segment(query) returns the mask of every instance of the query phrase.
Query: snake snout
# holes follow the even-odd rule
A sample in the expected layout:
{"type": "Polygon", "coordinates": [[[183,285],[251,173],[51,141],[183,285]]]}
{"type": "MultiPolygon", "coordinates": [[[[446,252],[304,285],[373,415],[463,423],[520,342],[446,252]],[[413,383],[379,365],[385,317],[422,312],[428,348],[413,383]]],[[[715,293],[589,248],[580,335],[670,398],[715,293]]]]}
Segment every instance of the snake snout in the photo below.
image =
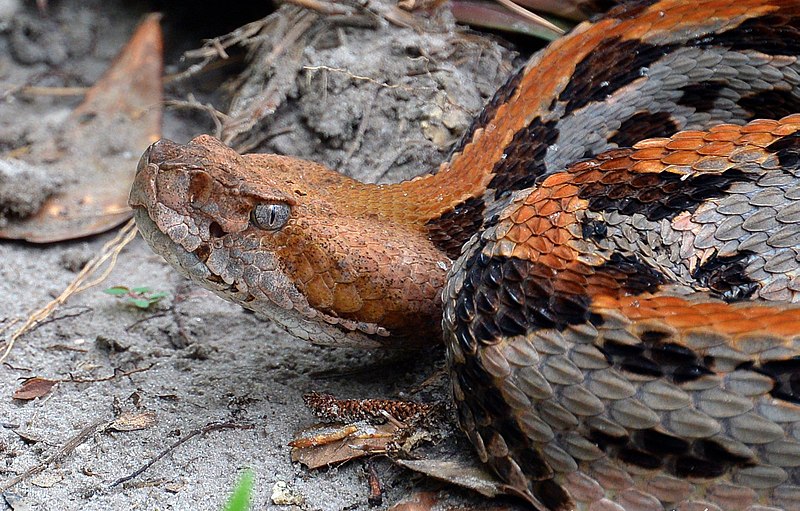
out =
{"type": "Polygon", "coordinates": [[[129,196],[128,203],[133,208],[141,207],[146,208],[154,203],[154,199],[153,194],[154,190],[153,186],[155,169],[150,168],[151,155],[154,147],[158,146],[164,140],[159,140],[147,148],[141,157],[138,163],[136,172],[129,196]]]}
{"type": "Polygon", "coordinates": [[[191,155],[187,147],[167,139],[160,139],[148,147],[140,158],[129,197],[129,205],[133,207],[154,208],[156,203],[159,199],[156,195],[157,188],[156,183],[159,173],[172,167],[181,168],[185,166],[185,162],[190,160],[191,155]]]}
{"type": "Polygon", "coordinates": [[[149,146],[145,151],[140,159],[138,170],[140,171],[150,163],[160,166],[169,162],[178,163],[184,163],[190,160],[191,152],[187,146],[176,143],[168,139],[162,138],[149,146]]]}

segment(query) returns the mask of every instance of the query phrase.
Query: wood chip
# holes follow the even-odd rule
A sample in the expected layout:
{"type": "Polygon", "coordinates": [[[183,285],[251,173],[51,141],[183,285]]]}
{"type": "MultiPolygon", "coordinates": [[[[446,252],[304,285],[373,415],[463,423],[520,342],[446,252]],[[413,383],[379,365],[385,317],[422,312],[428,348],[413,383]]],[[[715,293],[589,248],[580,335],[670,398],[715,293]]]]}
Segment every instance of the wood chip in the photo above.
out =
{"type": "Polygon", "coordinates": [[[126,412],[122,414],[110,425],[109,429],[117,431],[134,431],[146,429],[154,425],[157,421],[155,412],[151,411],[147,411],[143,412],[126,412]]]}

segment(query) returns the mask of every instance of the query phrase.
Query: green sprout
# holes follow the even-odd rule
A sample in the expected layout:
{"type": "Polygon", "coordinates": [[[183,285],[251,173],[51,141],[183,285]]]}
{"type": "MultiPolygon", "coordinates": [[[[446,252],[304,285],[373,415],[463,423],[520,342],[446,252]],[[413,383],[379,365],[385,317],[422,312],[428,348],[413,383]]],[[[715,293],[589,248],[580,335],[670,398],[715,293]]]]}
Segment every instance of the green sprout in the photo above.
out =
{"type": "Polygon", "coordinates": [[[227,502],[223,511],[247,511],[250,507],[250,501],[254,478],[252,470],[248,469],[241,474],[238,482],[227,502]]]}
{"type": "Polygon", "coordinates": [[[142,309],[148,309],[155,304],[168,295],[166,292],[154,291],[147,287],[137,287],[129,288],[126,286],[114,286],[103,290],[104,293],[121,298],[126,302],[142,309]]]}

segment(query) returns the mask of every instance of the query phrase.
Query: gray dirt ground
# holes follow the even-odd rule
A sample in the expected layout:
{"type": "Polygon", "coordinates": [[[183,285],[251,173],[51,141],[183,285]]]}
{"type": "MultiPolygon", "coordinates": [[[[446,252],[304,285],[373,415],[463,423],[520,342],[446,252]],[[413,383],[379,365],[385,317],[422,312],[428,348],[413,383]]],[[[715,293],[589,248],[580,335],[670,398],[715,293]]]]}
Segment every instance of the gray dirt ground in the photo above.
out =
{"type": "MultiPolygon", "coordinates": [[[[94,433],[71,453],[3,493],[0,509],[53,511],[122,509],[219,510],[241,469],[251,467],[255,474],[254,509],[354,510],[369,509],[362,461],[312,472],[290,461],[287,442],[300,430],[317,422],[302,403],[302,394],[315,389],[345,397],[403,397],[443,365],[439,350],[413,356],[310,346],[295,339],[240,309],[186,282],[137,238],[124,250],[106,283],[73,297],[50,321],[20,339],[0,370],[0,486],[44,460],[84,428],[99,420],[111,420],[118,411],[154,411],[157,424],[139,431],[94,433]],[[11,398],[25,377],[101,379],[122,371],[151,367],[145,371],[91,383],[62,382],[45,398],[23,402],[11,398]],[[253,425],[252,430],[230,429],[191,438],[128,484],[111,488],[111,482],[136,470],[169,445],[193,430],[217,421],[253,425]],[[151,311],[137,310],[100,291],[114,284],[145,285],[170,294],[151,311]],[[294,506],[272,504],[273,489],[282,481],[297,497],[294,506]]],[[[291,93],[342,94],[328,109],[318,101],[284,112],[276,127],[298,125],[298,129],[273,138],[266,149],[309,156],[365,178],[399,179],[444,159],[448,146],[509,69],[509,53],[494,46],[467,46],[449,52],[465,71],[437,73],[427,97],[417,98],[417,91],[383,91],[333,75],[323,92],[311,76],[300,77],[291,93]],[[349,85],[362,87],[372,97],[388,96],[389,103],[368,101],[350,94],[349,85]],[[470,73],[480,75],[477,86],[468,87],[470,73]],[[461,96],[459,107],[453,110],[451,94],[461,96]],[[359,118],[371,119],[359,134],[359,118]]],[[[63,117],[80,99],[73,97],[26,97],[9,91],[28,82],[44,86],[91,85],[100,75],[148,6],[134,2],[50,2],[48,17],[37,13],[34,1],[0,0],[0,156],[41,136],[41,126],[63,117]]],[[[0,241],[0,329],[16,318],[23,318],[60,293],[86,262],[113,236],[113,232],[82,240],[41,246],[0,241]]],[[[377,470],[387,490],[383,508],[422,488],[442,488],[378,459],[377,470]]],[[[167,112],[164,135],[182,142],[214,127],[203,117],[167,112]]],[[[308,60],[374,77],[378,70],[364,67],[365,60],[340,48],[338,57],[325,48],[306,52],[308,60]]],[[[449,51],[440,40],[417,40],[398,52],[417,57],[420,50],[434,54],[433,61],[449,51]]],[[[175,71],[180,51],[200,45],[200,41],[168,47],[167,72],[175,71]]],[[[36,173],[22,184],[35,189],[53,186],[36,173]]],[[[183,98],[194,82],[169,88],[168,97],[183,98]]],[[[413,397],[430,400],[448,400],[439,388],[413,397]]],[[[444,487],[443,494],[462,495],[467,503],[482,505],[473,495],[444,487]]],[[[8,184],[0,183],[0,196],[16,196],[8,184]]],[[[349,41],[364,48],[357,31],[349,41]]],[[[371,64],[381,69],[381,58],[373,55],[371,64]]],[[[167,28],[180,25],[166,16],[167,28]]],[[[400,37],[415,38],[411,30],[400,37]]]]}

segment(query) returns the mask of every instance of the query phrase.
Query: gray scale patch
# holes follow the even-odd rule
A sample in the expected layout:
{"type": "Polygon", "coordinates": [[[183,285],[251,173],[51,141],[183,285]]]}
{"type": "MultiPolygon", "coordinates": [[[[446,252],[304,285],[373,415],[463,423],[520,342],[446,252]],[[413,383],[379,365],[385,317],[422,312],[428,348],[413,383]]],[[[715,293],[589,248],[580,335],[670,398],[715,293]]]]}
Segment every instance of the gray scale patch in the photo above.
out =
{"type": "Polygon", "coordinates": [[[729,433],[733,438],[746,444],[766,444],[783,438],[785,433],[782,427],[752,412],[751,412],[729,419],[729,433]]]}
{"type": "Polygon", "coordinates": [[[538,366],[540,359],[538,352],[533,347],[531,342],[523,336],[519,336],[508,340],[505,344],[503,350],[503,355],[506,359],[508,363],[519,367],[534,366],[538,366]]]}
{"type": "Polygon", "coordinates": [[[788,510],[795,509],[800,509],[800,485],[798,485],[796,481],[791,481],[796,484],[784,484],[773,490],[773,499],[777,505],[783,506],[783,508],[788,510]]]}
{"type": "Polygon", "coordinates": [[[534,442],[539,442],[543,443],[552,441],[555,435],[551,427],[541,419],[535,411],[531,410],[523,410],[517,417],[517,423],[529,439],[534,442]]]}
{"type": "Polygon", "coordinates": [[[790,224],[782,227],[768,237],[767,244],[772,247],[779,247],[786,248],[798,246],[800,243],[800,224],[790,224]]]}
{"type": "Polygon", "coordinates": [[[556,431],[571,430],[578,426],[579,422],[576,417],[553,399],[549,399],[538,402],[536,407],[539,412],[542,419],[556,431]]]}
{"type": "Polygon", "coordinates": [[[566,343],[561,332],[553,329],[546,329],[544,330],[539,330],[532,335],[532,340],[533,348],[539,353],[543,355],[563,355],[566,351],[565,347],[566,343]]]}
{"type": "Polygon", "coordinates": [[[597,445],[578,433],[573,431],[563,435],[563,439],[561,444],[570,455],[579,460],[586,461],[591,461],[599,459],[606,455],[597,445]]]}
{"type": "Polygon", "coordinates": [[[514,409],[524,409],[532,407],[532,403],[529,395],[524,392],[516,385],[514,383],[512,379],[508,378],[503,380],[500,384],[500,389],[506,403],[514,409]]]}
{"type": "Polygon", "coordinates": [[[778,440],[767,445],[764,449],[765,459],[769,464],[781,467],[800,467],[800,443],[793,440],[778,440]]]}
{"type": "Polygon", "coordinates": [[[643,429],[656,426],[660,421],[660,417],[646,405],[639,400],[634,398],[629,398],[616,401],[611,404],[609,408],[610,416],[621,425],[627,428],[634,429],[643,429]]]}
{"type": "Polygon", "coordinates": [[[542,451],[541,451],[548,463],[554,471],[564,473],[574,472],[578,467],[576,462],[570,455],[554,443],[549,443],[544,445],[542,451]]]}
{"type": "Polygon", "coordinates": [[[518,388],[519,388],[532,399],[538,400],[551,398],[554,395],[554,391],[547,379],[543,376],[535,366],[523,366],[518,369],[512,378],[518,388]]]}
{"type": "Polygon", "coordinates": [[[627,435],[627,430],[616,422],[604,415],[600,416],[590,417],[586,419],[585,423],[589,428],[600,431],[608,435],[616,437],[623,437],[627,435]]]}
{"type": "Polygon", "coordinates": [[[777,211],[771,207],[758,209],[758,211],[748,216],[746,220],[741,225],[741,230],[738,234],[741,236],[745,235],[744,230],[751,232],[770,232],[776,230],[778,223],[776,219],[777,211]]]}
{"type": "Polygon", "coordinates": [[[727,374],[724,378],[724,383],[725,387],[735,393],[746,396],[759,396],[767,393],[772,390],[774,382],[770,377],[751,371],[738,371],[727,374]]]}
{"type": "Polygon", "coordinates": [[[571,412],[576,415],[585,416],[591,416],[598,415],[603,412],[605,408],[603,402],[582,385],[573,385],[565,388],[560,392],[561,400],[562,404],[571,412]]]}
{"type": "Polygon", "coordinates": [[[484,369],[495,378],[504,378],[511,373],[511,368],[503,350],[499,345],[495,345],[484,347],[481,351],[481,363],[484,369]]]}
{"type": "Polygon", "coordinates": [[[616,400],[627,398],[636,394],[636,388],[631,384],[629,380],[620,374],[616,369],[610,368],[593,371],[585,377],[585,384],[592,393],[601,399],[616,400]]]}
{"type": "Polygon", "coordinates": [[[696,400],[698,410],[714,418],[727,418],[740,415],[753,409],[753,400],[718,388],[700,392],[696,400]]]}
{"type": "Polygon", "coordinates": [[[662,379],[648,382],[642,385],[640,392],[642,400],[655,410],[666,411],[678,410],[687,407],[692,403],[689,395],[677,386],[662,379]]]}
{"type": "MultiPolygon", "coordinates": [[[[776,218],[779,222],[789,224],[795,224],[800,223],[800,201],[793,201],[787,206],[780,209],[777,214],[776,218]]],[[[784,197],[784,203],[786,200],[784,197]]]]}
{"type": "Polygon", "coordinates": [[[619,494],[617,501],[622,508],[629,511],[659,511],[663,510],[663,505],[654,497],[635,489],[627,489],[619,494]]]}
{"type": "Polygon", "coordinates": [[[788,475],[785,470],[779,467],[773,466],[758,465],[758,466],[739,469],[734,475],[733,480],[737,483],[751,488],[760,489],[772,488],[782,483],[788,479],[788,475]]]}
{"type": "Polygon", "coordinates": [[[720,422],[705,414],[695,409],[687,407],[672,411],[667,413],[664,418],[663,425],[667,430],[678,437],[687,438],[707,438],[717,434],[721,428],[720,422]]]}
{"type": "MultiPolygon", "coordinates": [[[[786,203],[786,198],[782,190],[774,188],[767,188],[756,193],[749,201],[752,206],[763,207],[781,207],[786,203]]],[[[784,213],[782,209],[778,214],[784,213]]]]}
{"type": "Polygon", "coordinates": [[[587,344],[582,344],[574,347],[571,351],[570,356],[572,361],[581,369],[600,369],[609,367],[609,363],[601,351],[595,346],[587,344]]]}
{"type": "Polygon", "coordinates": [[[549,382],[562,385],[571,385],[583,382],[583,374],[581,370],[565,356],[552,356],[547,358],[542,368],[542,373],[549,382]]]}
{"type": "Polygon", "coordinates": [[[725,373],[729,373],[742,364],[751,360],[750,356],[730,347],[728,344],[722,344],[708,349],[707,354],[714,358],[714,369],[719,372],[725,373]]]}

